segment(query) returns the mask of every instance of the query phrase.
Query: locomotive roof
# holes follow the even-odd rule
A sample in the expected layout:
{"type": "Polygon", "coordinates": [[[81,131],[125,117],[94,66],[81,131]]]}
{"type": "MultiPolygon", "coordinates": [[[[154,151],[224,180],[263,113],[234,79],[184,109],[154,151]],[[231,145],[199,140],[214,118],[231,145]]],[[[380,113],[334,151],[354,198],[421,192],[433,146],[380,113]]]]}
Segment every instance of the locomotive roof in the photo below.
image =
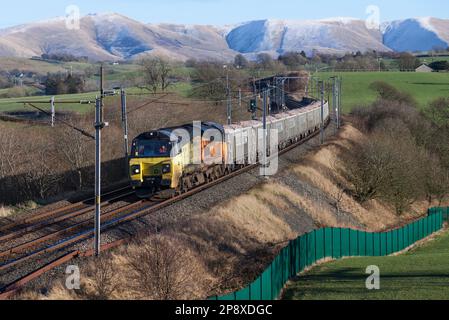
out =
{"type": "MultiPolygon", "coordinates": [[[[188,131],[191,136],[193,134],[194,124],[186,124],[180,126],[165,128],[160,129],[147,132],[141,134],[135,139],[143,139],[141,140],[147,139],[170,140],[171,134],[176,130],[183,129],[188,131]]],[[[219,130],[222,133],[224,133],[224,127],[220,124],[213,122],[205,122],[201,124],[201,135],[203,135],[206,130],[213,129],[219,130]]]]}

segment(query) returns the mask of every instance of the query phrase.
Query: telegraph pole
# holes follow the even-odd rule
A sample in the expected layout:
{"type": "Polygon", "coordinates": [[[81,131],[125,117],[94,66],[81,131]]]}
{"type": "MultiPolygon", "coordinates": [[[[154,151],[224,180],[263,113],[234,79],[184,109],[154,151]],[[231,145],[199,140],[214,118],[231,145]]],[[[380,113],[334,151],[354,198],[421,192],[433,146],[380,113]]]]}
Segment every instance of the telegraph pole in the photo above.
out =
{"type": "MultiPolygon", "coordinates": [[[[336,85],[337,81],[335,76],[334,76],[329,79],[332,79],[332,104],[330,109],[332,112],[335,118],[335,134],[337,131],[337,122],[338,122],[337,118],[337,114],[336,95],[336,85]]],[[[330,100],[328,97],[328,102],[330,106],[330,100]]]]}
{"type": "Polygon", "coordinates": [[[50,104],[51,102],[51,127],[54,127],[55,123],[55,98],[53,95],[51,98],[50,104]]]}
{"type": "Polygon", "coordinates": [[[241,109],[242,95],[241,88],[238,89],[239,103],[239,110],[241,109]]]}
{"type": "Polygon", "coordinates": [[[263,144],[263,161],[262,165],[263,171],[263,176],[266,176],[267,155],[267,114],[268,94],[267,90],[264,90],[263,93],[263,144]]]}
{"type": "Polygon", "coordinates": [[[229,80],[229,71],[228,66],[225,66],[226,70],[226,84],[227,102],[227,124],[230,125],[232,124],[232,107],[230,91],[229,80]]]}
{"type": "Polygon", "coordinates": [[[94,250],[97,257],[100,255],[101,245],[101,187],[101,131],[104,127],[103,118],[103,110],[104,84],[104,70],[103,65],[101,65],[100,74],[100,88],[101,94],[100,98],[96,97],[95,110],[95,179],[95,215],[94,222],[95,226],[94,237],[94,250]]]}
{"type": "Polygon", "coordinates": [[[258,107],[258,95],[256,83],[255,78],[253,78],[253,85],[254,95],[255,105],[255,109],[253,113],[252,114],[252,120],[255,120],[257,118],[256,111],[258,107]]]}
{"type": "Polygon", "coordinates": [[[101,244],[100,238],[101,220],[101,129],[104,127],[101,121],[102,105],[101,98],[96,97],[95,114],[95,174],[95,236],[94,245],[95,255],[99,257],[101,244]]]}
{"type": "Polygon", "coordinates": [[[305,91],[305,96],[308,97],[309,93],[309,88],[310,78],[310,74],[308,74],[307,79],[305,91]]]}
{"type": "Polygon", "coordinates": [[[337,125],[338,129],[341,127],[341,121],[342,103],[342,98],[341,100],[342,94],[342,79],[340,76],[338,83],[338,127],[337,125]]]}
{"type": "MultiPolygon", "coordinates": [[[[128,162],[129,154],[128,132],[128,126],[126,98],[126,93],[124,89],[122,87],[121,92],[121,98],[122,118],[122,122],[124,133],[124,149],[126,162],[128,162]]],[[[127,173],[128,169],[126,169],[127,173]]]]}
{"type": "Polygon", "coordinates": [[[324,142],[324,81],[320,81],[320,89],[321,107],[321,119],[320,136],[320,143],[323,144],[324,142]]]}
{"type": "Polygon", "coordinates": [[[340,114],[339,109],[339,94],[340,96],[339,89],[339,81],[338,77],[335,77],[334,80],[334,107],[336,118],[336,128],[338,131],[339,127],[339,118],[340,114]]]}

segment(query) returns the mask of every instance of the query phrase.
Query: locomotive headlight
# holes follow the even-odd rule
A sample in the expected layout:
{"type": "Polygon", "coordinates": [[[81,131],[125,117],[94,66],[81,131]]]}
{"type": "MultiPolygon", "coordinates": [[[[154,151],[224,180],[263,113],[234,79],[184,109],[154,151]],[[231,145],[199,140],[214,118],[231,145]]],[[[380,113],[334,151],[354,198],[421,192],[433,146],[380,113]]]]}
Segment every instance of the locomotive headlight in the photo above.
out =
{"type": "Polygon", "coordinates": [[[170,173],[171,171],[171,165],[169,164],[164,164],[162,167],[162,173],[165,174],[170,173]]]}
{"type": "Polygon", "coordinates": [[[136,165],[131,167],[131,171],[133,175],[136,175],[141,173],[141,170],[140,165],[136,165]]]}

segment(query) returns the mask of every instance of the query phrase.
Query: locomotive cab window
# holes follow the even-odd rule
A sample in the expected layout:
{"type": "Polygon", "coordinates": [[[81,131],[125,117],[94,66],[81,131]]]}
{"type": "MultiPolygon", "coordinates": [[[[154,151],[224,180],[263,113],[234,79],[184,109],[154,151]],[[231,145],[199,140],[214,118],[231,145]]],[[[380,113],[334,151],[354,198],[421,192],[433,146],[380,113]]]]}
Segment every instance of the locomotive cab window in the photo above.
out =
{"type": "Polygon", "coordinates": [[[172,144],[168,141],[158,140],[142,140],[136,142],[133,146],[132,154],[136,157],[170,157],[172,148],[172,144]]]}

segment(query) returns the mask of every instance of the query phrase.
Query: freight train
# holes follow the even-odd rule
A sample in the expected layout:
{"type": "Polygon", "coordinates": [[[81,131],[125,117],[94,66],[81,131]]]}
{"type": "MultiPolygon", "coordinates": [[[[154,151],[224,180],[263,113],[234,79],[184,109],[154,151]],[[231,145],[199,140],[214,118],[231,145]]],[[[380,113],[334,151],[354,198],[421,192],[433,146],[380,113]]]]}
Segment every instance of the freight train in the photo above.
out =
{"type": "MultiPolygon", "coordinates": [[[[211,122],[190,124],[176,127],[159,129],[141,134],[133,140],[129,165],[131,184],[139,196],[146,197],[158,191],[163,190],[174,196],[188,191],[196,187],[224,176],[238,169],[261,160],[263,145],[270,146],[270,141],[264,141],[262,128],[264,123],[259,119],[228,125],[222,125],[211,122]]],[[[323,118],[321,114],[321,102],[313,101],[309,105],[266,117],[267,132],[277,130],[277,148],[281,150],[313,134],[321,128],[322,118],[327,122],[329,118],[329,108],[327,102],[324,107],[323,118]]]]}

